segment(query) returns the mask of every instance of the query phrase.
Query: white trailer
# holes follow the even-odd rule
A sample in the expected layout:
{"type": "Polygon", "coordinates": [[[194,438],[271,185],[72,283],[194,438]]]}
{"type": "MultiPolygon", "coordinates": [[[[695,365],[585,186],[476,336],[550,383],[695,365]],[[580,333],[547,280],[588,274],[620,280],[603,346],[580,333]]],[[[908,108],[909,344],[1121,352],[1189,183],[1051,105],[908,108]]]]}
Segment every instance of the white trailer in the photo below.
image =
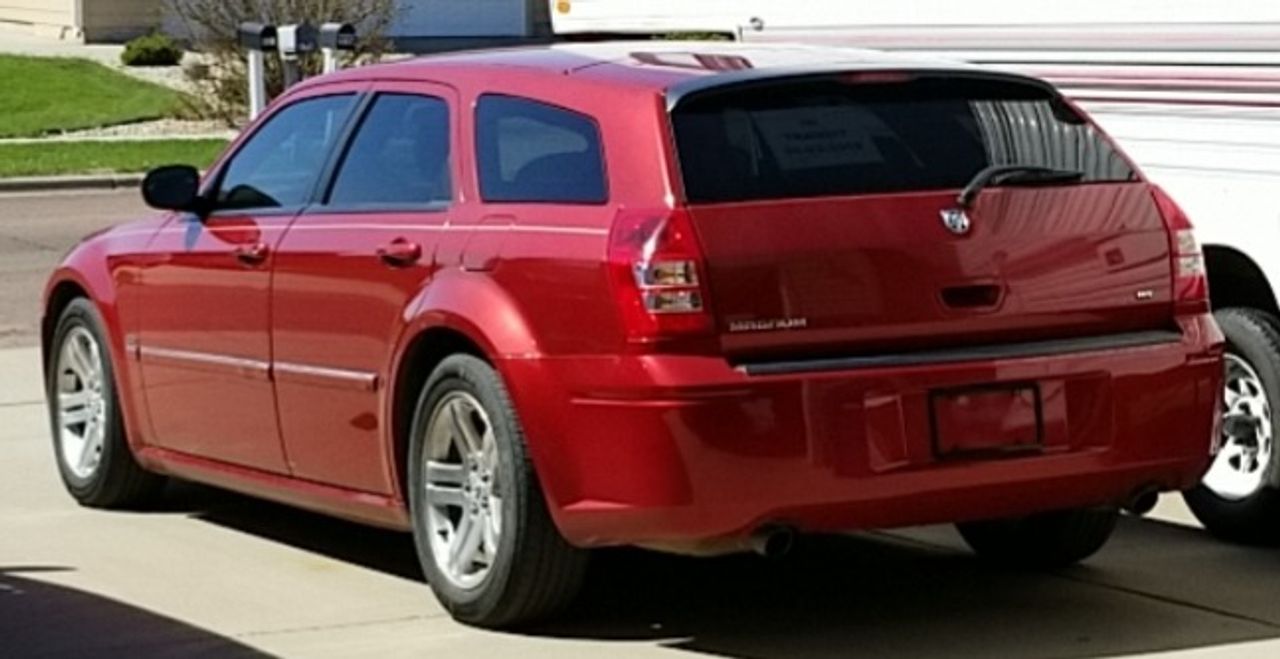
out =
{"type": "Polygon", "coordinates": [[[1275,293],[1280,289],[1280,3],[1269,0],[1076,0],[1070,3],[1013,2],[1009,0],[903,0],[893,3],[811,0],[768,2],[761,0],[652,0],[642,3],[613,0],[562,0],[553,4],[551,21],[559,37],[580,38],[593,34],[650,34],[685,31],[714,32],[735,39],[898,50],[1016,70],[1049,79],[1094,116],[1155,182],[1169,191],[1194,221],[1204,249],[1215,310],[1230,342],[1225,442],[1202,486],[1187,495],[1193,508],[1211,530],[1239,539],[1280,539],[1280,455],[1275,446],[1275,426],[1280,424],[1280,311],[1275,293]]]}

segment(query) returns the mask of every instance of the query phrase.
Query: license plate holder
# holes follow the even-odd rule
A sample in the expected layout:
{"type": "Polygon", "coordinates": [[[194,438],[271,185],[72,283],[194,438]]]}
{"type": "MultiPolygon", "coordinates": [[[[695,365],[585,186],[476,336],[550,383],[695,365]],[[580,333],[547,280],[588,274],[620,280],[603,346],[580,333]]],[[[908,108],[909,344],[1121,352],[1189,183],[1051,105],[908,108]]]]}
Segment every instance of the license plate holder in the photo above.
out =
{"type": "Polygon", "coordinates": [[[985,386],[935,391],[930,394],[930,412],[935,454],[941,458],[970,457],[985,454],[995,456],[1041,450],[1043,445],[1043,428],[1041,399],[1039,388],[1033,384],[985,386]]]}

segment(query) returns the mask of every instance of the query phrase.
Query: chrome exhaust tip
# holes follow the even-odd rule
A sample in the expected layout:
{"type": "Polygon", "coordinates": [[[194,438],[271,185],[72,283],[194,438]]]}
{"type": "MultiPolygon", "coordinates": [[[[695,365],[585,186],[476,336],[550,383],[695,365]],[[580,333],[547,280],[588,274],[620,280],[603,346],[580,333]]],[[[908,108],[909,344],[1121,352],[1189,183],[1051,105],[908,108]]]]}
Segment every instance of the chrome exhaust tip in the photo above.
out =
{"type": "Polygon", "coordinates": [[[1155,488],[1145,488],[1134,495],[1127,502],[1122,505],[1123,510],[1135,516],[1141,517],[1146,515],[1152,511],[1157,505],[1160,492],[1155,488]]]}
{"type": "Polygon", "coordinates": [[[759,555],[769,558],[780,558],[790,553],[794,546],[796,533],[791,527],[768,527],[758,531],[751,536],[750,546],[752,550],[759,555]]]}

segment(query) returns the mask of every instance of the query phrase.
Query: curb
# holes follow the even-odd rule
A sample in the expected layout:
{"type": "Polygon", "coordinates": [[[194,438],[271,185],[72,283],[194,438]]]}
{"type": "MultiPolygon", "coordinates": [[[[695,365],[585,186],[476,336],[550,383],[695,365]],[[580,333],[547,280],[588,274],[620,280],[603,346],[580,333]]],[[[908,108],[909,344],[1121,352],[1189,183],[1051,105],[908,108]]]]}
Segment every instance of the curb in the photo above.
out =
{"type": "Polygon", "coordinates": [[[41,177],[0,178],[0,193],[9,192],[74,191],[79,190],[109,190],[139,187],[146,174],[138,173],[136,174],[116,174],[73,176],[41,177]]]}

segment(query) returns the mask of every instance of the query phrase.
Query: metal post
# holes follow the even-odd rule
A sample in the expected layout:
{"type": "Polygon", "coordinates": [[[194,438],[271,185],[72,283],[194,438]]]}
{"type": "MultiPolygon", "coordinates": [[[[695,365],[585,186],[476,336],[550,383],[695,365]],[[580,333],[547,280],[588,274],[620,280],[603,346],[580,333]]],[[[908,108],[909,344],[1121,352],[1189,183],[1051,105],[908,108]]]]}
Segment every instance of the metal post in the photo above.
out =
{"type": "Polygon", "coordinates": [[[319,30],[318,42],[323,54],[324,73],[328,74],[337,71],[339,67],[338,51],[354,51],[357,44],[357,33],[354,25],[343,23],[324,23],[319,30]]]}
{"type": "Polygon", "coordinates": [[[315,51],[317,47],[318,31],[314,26],[305,23],[294,25],[286,25],[278,28],[278,41],[277,48],[280,53],[284,86],[288,88],[302,81],[301,58],[315,51]]]}
{"type": "Polygon", "coordinates": [[[292,87],[301,81],[301,68],[299,60],[296,56],[284,56],[281,61],[283,78],[283,86],[287,89],[292,87]]]}
{"type": "Polygon", "coordinates": [[[266,104],[265,59],[263,51],[250,49],[248,53],[249,116],[250,120],[254,120],[264,111],[266,104]]]}
{"type": "Polygon", "coordinates": [[[265,51],[277,49],[277,32],[274,26],[257,23],[247,22],[240,25],[238,35],[239,43],[247,52],[247,67],[249,110],[250,120],[255,119],[263,112],[267,103],[267,94],[265,72],[265,51]]]}

